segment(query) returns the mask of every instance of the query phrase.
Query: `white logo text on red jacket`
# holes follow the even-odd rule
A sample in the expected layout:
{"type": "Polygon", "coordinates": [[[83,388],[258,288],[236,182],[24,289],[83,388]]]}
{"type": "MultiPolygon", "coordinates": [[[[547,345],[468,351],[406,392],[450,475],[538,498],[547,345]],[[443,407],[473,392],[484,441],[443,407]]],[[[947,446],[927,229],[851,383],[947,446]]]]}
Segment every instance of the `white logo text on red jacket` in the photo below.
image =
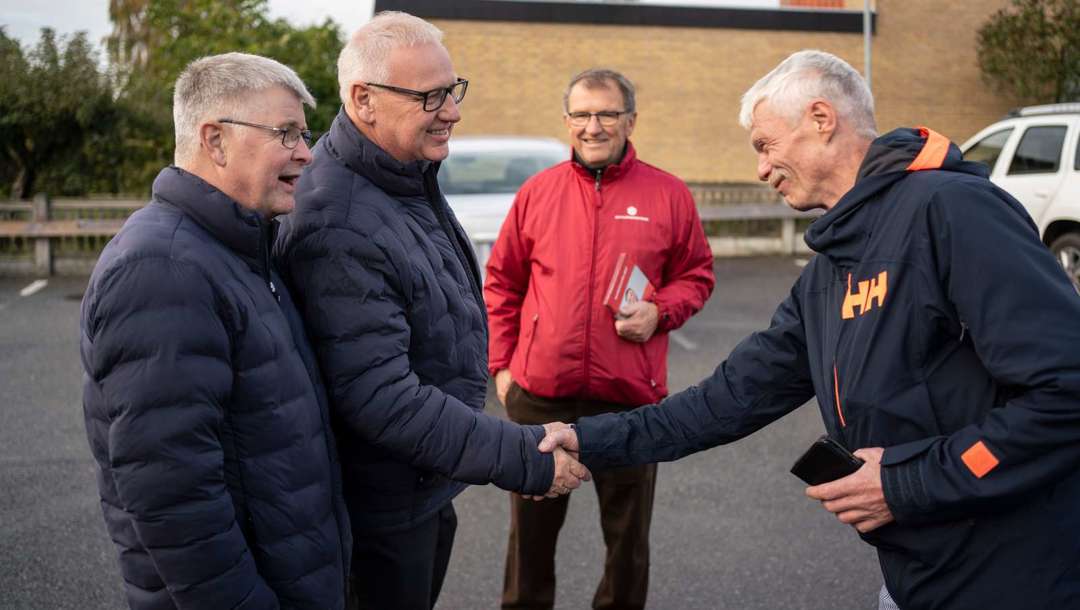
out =
{"type": "Polygon", "coordinates": [[[633,205],[629,205],[626,210],[626,213],[622,215],[616,215],[613,217],[617,220],[628,220],[649,222],[650,220],[648,217],[638,216],[638,209],[633,205]]]}

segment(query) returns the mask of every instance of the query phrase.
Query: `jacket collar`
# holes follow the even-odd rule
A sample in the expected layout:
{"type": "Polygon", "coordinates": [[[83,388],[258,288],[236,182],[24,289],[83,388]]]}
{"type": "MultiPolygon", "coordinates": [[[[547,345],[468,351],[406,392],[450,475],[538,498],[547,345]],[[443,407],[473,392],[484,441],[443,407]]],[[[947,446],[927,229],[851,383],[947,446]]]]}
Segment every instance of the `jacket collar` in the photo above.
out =
{"type": "MultiPolygon", "coordinates": [[[[619,163],[606,166],[602,171],[601,176],[601,182],[605,184],[617,180],[628,173],[634,166],[637,162],[636,153],[635,149],[631,142],[627,140],[622,158],[619,163]]],[[[585,177],[590,180],[597,180],[597,171],[587,167],[580,161],[575,151],[571,148],[571,158],[572,166],[579,175],[585,177]]]]}
{"type": "Polygon", "coordinates": [[[414,161],[403,163],[394,158],[360,132],[342,108],[334,120],[327,138],[327,147],[331,153],[354,172],[364,177],[385,192],[394,196],[422,196],[425,192],[424,186],[425,174],[437,172],[440,163],[428,161],[414,161]]]}
{"type": "Polygon", "coordinates": [[[958,147],[943,136],[924,127],[896,129],[875,139],[871,144],[860,166],[854,186],[826,213],[811,224],[804,238],[810,248],[825,255],[837,266],[849,267],[861,258],[877,216],[886,202],[876,199],[879,194],[914,171],[943,170],[983,176],[987,175],[984,165],[964,161],[958,147]]]}
{"type": "Polygon", "coordinates": [[[244,207],[201,178],[176,166],[169,166],[162,170],[154,181],[152,189],[153,198],[170,204],[178,208],[257,271],[264,274],[270,272],[266,254],[276,232],[277,221],[265,219],[259,214],[244,207]]]}

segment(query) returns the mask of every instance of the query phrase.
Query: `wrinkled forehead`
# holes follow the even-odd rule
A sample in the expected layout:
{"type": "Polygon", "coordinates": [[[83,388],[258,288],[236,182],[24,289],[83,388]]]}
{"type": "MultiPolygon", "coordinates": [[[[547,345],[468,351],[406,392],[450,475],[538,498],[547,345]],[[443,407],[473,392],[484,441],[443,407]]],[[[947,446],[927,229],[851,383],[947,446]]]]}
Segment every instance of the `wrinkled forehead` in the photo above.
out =
{"type": "Polygon", "coordinates": [[[621,106],[625,106],[625,100],[620,89],[615,81],[610,79],[583,79],[572,87],[567,98],[568,108],[571,112],[577,110],[574,103],[581,104],[587,99],[595,100],[607,98],[621,106]]]}

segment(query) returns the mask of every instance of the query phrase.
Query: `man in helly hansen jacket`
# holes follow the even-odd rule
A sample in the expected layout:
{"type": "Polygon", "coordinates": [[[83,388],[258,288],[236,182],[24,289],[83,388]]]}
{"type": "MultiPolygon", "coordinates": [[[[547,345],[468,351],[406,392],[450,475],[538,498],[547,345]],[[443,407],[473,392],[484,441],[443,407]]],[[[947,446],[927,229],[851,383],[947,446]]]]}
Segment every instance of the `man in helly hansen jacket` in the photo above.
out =
{"type": "Polygon", "coordinates": [[[828,434],[867,461],[855,474],[806,490],[878,549],[886,590],[902,610],[1080,608],[1080,297],[1038,237],[1034,224],[1017,201],[987,181],[985,167],[962,161],[958,148],[928,129],[899,129],[873,140],[872,98],[859,75],[840,59],[819,51],[801,51],[788,58],[744,95],[742,119],[758,152],[758,172],[796,208],[826,207],[828,211],[809,230],[805,240],[819,255],[813,258],[774,315],[770,328],[745,338],[707,380],[652,407],[580,420],[577,429],[551,426],[544,445],[580,449],[585,464],[597,468],[674,459],[746,436],[816,396],[828,434]]]}
{"type": "MultiPolygon", "coordinates": [[[[612,71],[593,69],[578,74],[570,81],[565,98],[566,122],[573,147],[573,158],[528,180],[516,198],[489,259],[485,289],[490,329],[490,371],[495,375],[498,394],[512,420],[524,424],[539,424],[626,409],[666,397],[668,332],[677,328],[702,307],[713,287],[712,257],[690,192],[679,179],[639,160],[629,139],[636,120],[633,85],[622,75],[612,71]],[[638,284],[627,278],[636,266],[656,290],[621,311],[610,303],[638,284]]],[[[604,576],[592,601],[595,608],[639,608],[645,605],[649,570],[649,534],[656,468],[653,463],[609,472],[595,479],[607,551],[604,576]]],[[[558,533],[567,511],[568,497],[536,503],[511,493],[512,515],[502,607],[552,607],[555,593],[554,556],[558,533]]]]}

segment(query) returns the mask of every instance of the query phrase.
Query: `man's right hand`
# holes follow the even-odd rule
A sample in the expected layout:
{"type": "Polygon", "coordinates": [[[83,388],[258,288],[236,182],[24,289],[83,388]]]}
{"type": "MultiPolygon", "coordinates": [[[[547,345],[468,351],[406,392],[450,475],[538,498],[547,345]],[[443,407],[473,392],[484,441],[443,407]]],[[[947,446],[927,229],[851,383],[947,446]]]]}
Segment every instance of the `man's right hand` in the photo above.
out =
{"type": "Polygon", "coordinates": [[[544,425],[545,435],[539,444],[538,449],[542,452],[549,453],[558,448],[560,448],[570,453],[576,459],[580,450],[579,441],[576,429],[570,425],[560,422],[552,422],[544,425]]]}
{"type": "Polygon", "coordinates": [[[497,371],[494,378],[497,396],[500,403],[505,407],[506,405],[506,397],[513,381],[509,368],[497,371]]]}
{"type": "MultiPolygon", "coordinates": [[[[555,460],[555,475],[551,487],[545,497],[553,498],[566,494],[579,487],[583,481],[590,481],[592,477],[588,469],[563,449],[557,449],[552,453],[555,460]]],[[[541,496],[535,496],[534,499],[539,500],[541,496]]]]}
{"type": "Polygon", "coordinates": [[[531,496],[525,494],[524,498],[538,501],[547,498],[553,498],[566,494],[580,486],[581,482],[591,480],[591,474],[586,467],[577,461],[576,442],[576,434],[569,425],[561,422],[554,422],[544,425],[545,436],[538,448],[544,453],[552,453],[555,461],[555,474],[552,485],[547,494],[531,496]],[[545,444],[555,431],[566,430],[573,434],[575,439],[573,452],[560,447],[556,444],[551,444],[545,448],[545,444]]]}

